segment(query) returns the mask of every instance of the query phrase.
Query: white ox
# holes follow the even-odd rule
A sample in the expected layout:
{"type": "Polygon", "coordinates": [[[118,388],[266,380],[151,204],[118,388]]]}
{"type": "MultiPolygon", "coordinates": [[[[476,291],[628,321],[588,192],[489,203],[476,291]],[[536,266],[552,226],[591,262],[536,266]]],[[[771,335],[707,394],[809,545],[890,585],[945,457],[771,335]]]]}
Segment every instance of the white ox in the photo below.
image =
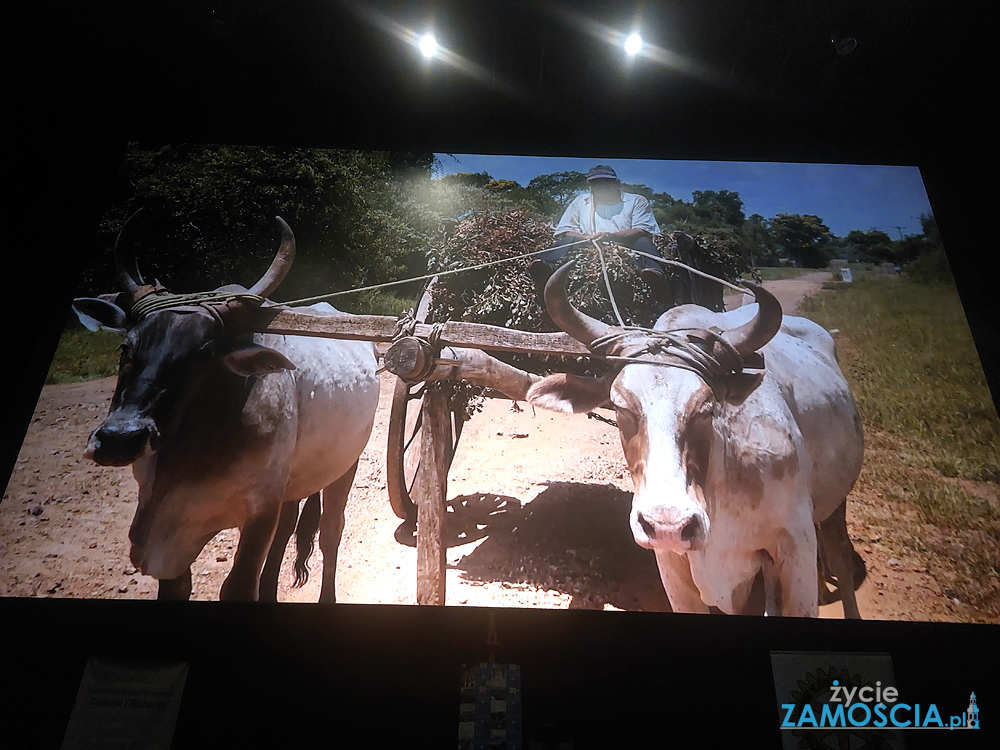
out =
{"type": "Polygon", "coordinates": [[[758,302],[720,314],[690,304],[677,307],[660,316],[652,332],[611,327],[574,309],[566,297],[567,264],[555,273],[546,287],[545,302],[552,319],[565,331],[595,351],[628,359],[602,379],[553,374],[532,386],[527,399],[537,406],[563,412],[585,412],[609,402],[613,405],[635,492],[629,521],[636,543],[655,552],[662,583],[674,611],[744,613],[757,575],[763,575],[769,615],[816,616],[826,581],[817,579],[818,564],[835,576],[846,617],[859,617],[854,592],[865,570],[847,535],[844,505],[861,468],[863,445],[861,425],[848,385],[839,368],[832,336],[818,325],[800,317],[784,317],[775,297],[751,284],[758,302]]]}
{"type": "MultiPolygon", "coordinates": [[[[92,434],[85,454],[101,465],[132,465],[140,493],[130,532],[132,563],[144,574],[159,579],[159,598],[188,598],[191,592],[191,565],[206,543],[221,529],[239,528],[240,538],[233,565],[220,594],[227,600],[275,599],[281,558],[296,521],[298,500],[308,497],[299,531],[308,515],[311,519],[295,568],[302,575],[317,523],[324,560],[320,601],[334,601],[337,552],[344,524],[344,510],[360,456],[370,436],[378,399],[375,349],[371,343],[253,334],[260,321],[259,299],[273,292],[290,268],[295,248],[293,233],[279,217],[283,241],[269,271],[249,290],[231,285],[201,299],[173,296],[158,284],[146,285],[115,246],[122,294],[76,299],[73,308],[89,328],[104,327],[123,335],[118,382],[108,416],[92,434]],[[322,489],[322,516],[317,513],[322,489]]],[[[317,315],[340,315],[327,304],[304,308],[317,315]]]]}

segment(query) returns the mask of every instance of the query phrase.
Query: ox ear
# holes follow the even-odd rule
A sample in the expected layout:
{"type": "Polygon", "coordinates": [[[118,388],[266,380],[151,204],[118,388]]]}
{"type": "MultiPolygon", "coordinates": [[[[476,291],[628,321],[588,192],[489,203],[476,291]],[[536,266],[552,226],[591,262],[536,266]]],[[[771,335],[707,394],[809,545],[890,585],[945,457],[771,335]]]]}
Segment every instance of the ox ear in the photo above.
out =
{"type": "Polygon", "coordinates": [[[73,301],[72,308],[80,321],[88,331],[106,330],[121,334],[125,333],[129,327],[126,314],[113,300],[118,296],[115,294],[109,294],[94,298],[78,298],[73,301]]]}
{"type": "Polygon", "coordinates": [[[560,373],[548,376],[532,385],[527,394],[527,401],[534,406],[563,413],[580,413],[592,411],[608,401],[613,377],[593,378],[560,373]]]}
{"type": "Polygon", "coordinates": [[[283,355],[275,350],[267,347],[255,344],[249,344],[233,350],[222,356],[223,363],[233,372],[244,377],[260,376],[296,369],[295,365],[283,355]]]}

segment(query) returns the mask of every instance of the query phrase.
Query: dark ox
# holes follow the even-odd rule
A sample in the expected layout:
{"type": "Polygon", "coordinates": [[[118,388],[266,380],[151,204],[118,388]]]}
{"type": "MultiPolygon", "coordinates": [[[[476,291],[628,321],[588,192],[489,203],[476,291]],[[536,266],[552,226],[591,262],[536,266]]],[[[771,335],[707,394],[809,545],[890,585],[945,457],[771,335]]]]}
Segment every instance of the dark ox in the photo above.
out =
{"type": "Polygon", "coordinates": [[[755,609],[748,605],[755,580],[763,579],[768,614],[816,617],[820,600],[828,601],[825,577],[834,576],[847,617],[859,617],[854,592],[864,575],[864,563],[854,550],[846,530],[845,503],[862,466],[863,438],[855,404],[837,362],[831,334],[807,319],[783,316],[780,305],[770,293],[751,284],[757,302],[722,314],[687,304],[663,313],[651,331],[615,329],[574,309],[566,297],[567,265],[552,276],[544,294],[550,316],[562,329],[595,351],[627,359],[604,379],[553,375],[532,386],[527,400],[540,407],[569,412],[587,411],[610,401],[616,411],[621,440],[635,489],[629,523],[636,543],[655,552],[662,581],[673,611],[741,613],[755,609]]]}
{"type": "MultiPolygon", "coordinates": [[[[138,485],[138,506],[130,529],[131,561],[142,573],[159,579],[159,598],[189,598],[191,590],[191,564],[209,540],[220,530],[237,527],[241,537],[231,570],[220,592],[224,600],[275,600],[281,558],[296,521],[299,500],[308,497],[306,507],[315,519],[322,489],[322,515],[306,533],[307,550],[318,522],[324,563],[320,601],[334,601],[337,550],[344,526],[344,509],[360,456],[371,433],[378,397],[375,352],[371,343],[253,334],[261,300],[275,290],[289,270],[296,249],[292,232],[279,216],[282,238],[278,253],[264,277],[249,289],[229,285],[199,299],[172,295],[157,284],[147,286],[116,245],[116,261],[122,293],[74,300],[74,310],[89,329],[107,328],[123,335],[118,381],[108,416],[91,435],[85,454],[100,465],[131,466],[138,485]]],[[[327,304],[303,308],[317,315],[339,315],[327,304]]]]}

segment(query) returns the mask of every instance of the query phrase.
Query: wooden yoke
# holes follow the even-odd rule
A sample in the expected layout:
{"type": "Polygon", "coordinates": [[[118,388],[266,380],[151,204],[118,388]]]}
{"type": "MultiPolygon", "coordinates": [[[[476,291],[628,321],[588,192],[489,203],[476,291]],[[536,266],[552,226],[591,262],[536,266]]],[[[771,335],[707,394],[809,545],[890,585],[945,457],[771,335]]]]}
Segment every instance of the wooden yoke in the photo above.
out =
{"type": "MultiPolygon", "coordinates": [[[[260,308],[255,312],[258,322],[255,329],[263,333],[315,336],[351,340],[364,340],[376,342],[393,342],[397,337],[399,320],[388,316],[357,315],[321,316],[278,306],[260,308]]],[[[586,346],[565,333],[535,333],[519,331],[496,326],[458,321],[450,321],[438,325],[440,345],[475,348],[487,351],[501,351],[578,357],[592,354],[586,346]]],[[[435,325],[417,322],[414,326],[412,336],[427,339],[435,329],[435,325]]]]}
{"type": "Polygon", "coordinates": [[[477,349],[446,347],[442,349],[439,357],[434,356],[433,347],[426,341],[417,337],[404,337],[393,344],[384,355],[385,368],[407,382],[413,383],[423,381],[431,382],[450,379],[465,380],[474,385],[485,387],[498,391],[513,400],[525,400],[528,389],[541,378],[500,361],[477,349]]]}

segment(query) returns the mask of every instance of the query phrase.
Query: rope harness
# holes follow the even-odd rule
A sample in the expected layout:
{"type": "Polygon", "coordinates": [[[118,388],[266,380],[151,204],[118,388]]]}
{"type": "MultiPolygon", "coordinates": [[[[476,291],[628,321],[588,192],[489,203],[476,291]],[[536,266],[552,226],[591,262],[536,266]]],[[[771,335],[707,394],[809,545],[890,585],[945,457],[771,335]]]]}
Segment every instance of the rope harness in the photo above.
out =
{"type": "Polygon", "coordinates": [[[640,364],[679,368],[693,372],[710,384],[732,375],[742,373],[745,367],[759,368],[763,366],[762,358],[758,361],[740,354],[732,344],[724,339],[719,329],[706,329],[690,328],[665,331],[641,328],[628,328],[614,331],[595,340],[590,347],[595,354],[606,361],[623,365],[640,364]],[[627,355],[615,355],[607,353],[613,351],[630,351],[627,355]],[[647,356],[657,357],[650,360],[647,356]]]}
{"type": "MultiPolygon", "coordinates": [[[[619,365],[640,364],[680,368],[694,372],[711,385],[729,376],[743,372],[745,367],[756,369],[764,367],[761,355],[743,357],[723,336],[719,329],[681,329],[667,331],[625,326],[613,294],[602,248],[596,240],[586,239],[571,244],[591,243],[598,254],[606,287],[619,327],[591,343],[590,348],[594,357],[619,365]],[[611,354],[616,351],[628,354],[611,354]]],[[[269,302],[263,297],[245,292],[219,291],[184,294],[174,294],[159,286],[149,286],[130,306],[128,315],[138,322],[157,311],[195,307],[205,310],[224,326],[222,310],[233,305],[259,307],[269,302]]],[[[284,304],[294,306],[356,292],[371,290],[473,270],[534,256],[550,250],[547,248],[511,257],[414,278],[292,301],[284,304]]],[[[425,379],[441,364],[458,365],[455,361],[441,359],[443,323],[434,323],[426,340],[433,351],[422,371],[414,377],[417,382],[425,379]]],[[[397,320],[392,342],[413,336],[418,322],[412,308],[397,320]]],[[[675,261],[633,250],[637,254],[665,264],[679,267],[742,292],[748,290],[675,261]]]]}
{"type": "Polygon", "coordinates": [[[207,310],[216,317],[220,317],[218,307],[225,307],[233,303],[258,307],[266,300],[262,297],[247,293],[214,291],[210,292],[183,294],[170,293],[161,288],[152,288],[133,302],[129,309],[129,315],[139,322],[152,313],[163,310],[192,306],[201,307],[207,310]]]}

